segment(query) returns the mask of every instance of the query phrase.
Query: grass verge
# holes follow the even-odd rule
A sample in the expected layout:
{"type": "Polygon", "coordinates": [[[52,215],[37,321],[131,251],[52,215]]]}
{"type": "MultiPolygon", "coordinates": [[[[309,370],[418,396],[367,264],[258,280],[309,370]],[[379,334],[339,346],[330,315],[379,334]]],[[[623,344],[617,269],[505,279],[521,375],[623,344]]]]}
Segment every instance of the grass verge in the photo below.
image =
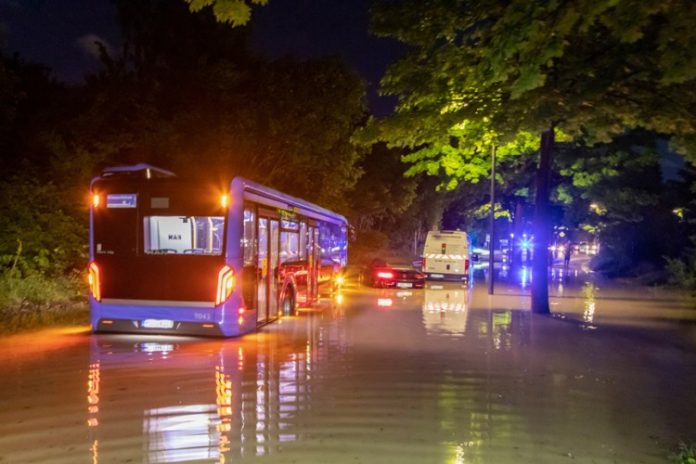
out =
{"type": "Polygon", "coordinates": [[[682,442],[672,456],[670,462],[674,464],[696,464],[696,444],[689,444],[682,442]]]}
{"type": "Polygon", "coordinates": [[[48,277],[39,273],[34,273],[24,276],[19,276],[15,273],[5,272],[0,275],[0,333],[7,334],[56,325],[77,324],[84,324],[88,322],[89,316],[85,286],[82,279],[77,275],[66,277],[48,277]]]}

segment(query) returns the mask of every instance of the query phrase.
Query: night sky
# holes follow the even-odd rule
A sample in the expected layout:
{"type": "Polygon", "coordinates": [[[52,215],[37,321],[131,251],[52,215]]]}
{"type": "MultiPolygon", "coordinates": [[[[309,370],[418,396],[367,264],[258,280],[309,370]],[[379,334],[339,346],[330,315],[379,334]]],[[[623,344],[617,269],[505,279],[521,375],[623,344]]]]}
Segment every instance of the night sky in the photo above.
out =
{"type": "MultiPolygon", "coordinates": [[[[270,58],[292,55],[302,58],[336,55],[340,56],[367,80],[370,106],[375,113],[381,116],[390,112],[394,100],[376,97],[379,80],[388,64],[398,56],[401,47],[395,42],[370,36],[368,32],[368,0],[271,0],[267,6],[254,8],[252,19],[253,45],[256,51],[270,58]]],[[[58,79],[75,83],[81,81],[85,73],[98,69],[94,40],[100,40],[116,51],[120,49],[120,34],[114,6],[109,0],[0,0],[0,21],[3,32],[4,52],[18,52],[26,61],[42,63],[51,68],[58,79]]]]}

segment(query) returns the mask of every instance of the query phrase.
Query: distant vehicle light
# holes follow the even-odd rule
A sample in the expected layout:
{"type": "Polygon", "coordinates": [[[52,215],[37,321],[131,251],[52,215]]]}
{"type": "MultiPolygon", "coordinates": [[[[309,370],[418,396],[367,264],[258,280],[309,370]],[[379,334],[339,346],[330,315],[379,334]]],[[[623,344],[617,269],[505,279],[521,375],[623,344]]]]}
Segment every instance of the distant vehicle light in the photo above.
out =
{"type": "Polygon", "coordinates": [[[92,197],[92,205],[95,209],[99,207],[101,200],[101,198],[99,194],[93,194],[92,197]]]}
{"type": "Polygon", "coordinates": [[[227,194],[223,194],[220,198],[220,204],[222,208],[227,208],[229,204],[229,197],[227,194]]]}
{"type": "Polygon", "coordinates": [[[338,286],[342,286],[344,284],[345,280],[343,275],[338,275],[335,280],[335,281],[338,286]]]}
{"type": "Polygon", "coordinates": [[[88,274],[88,279],[89,287],[93,297],[97,301],[101,301],[100,276],[99,268],[95,262],[91,262],[89,265],[88,274]]]}
{"type": "Polygon", "coordinates": [[[377,273],[377,277],[381,279],[392,279],[395,277],[394,276],[393,272],[387,271],[378,271],[377,273]]]}
{"type": "Polygon", "coordinates": [[[241,315],[245,313],[246,309],[245,307],[239,307],[238,310],[238,314],[241,315]]]}
{"type": "Polygon", "coordinates": [[[218,273],[218,281],[215,304],[218,305],[226,301],[229,297],[234,289],[235,281],[234,271],[229,266],[225,265],[218,273]]]}

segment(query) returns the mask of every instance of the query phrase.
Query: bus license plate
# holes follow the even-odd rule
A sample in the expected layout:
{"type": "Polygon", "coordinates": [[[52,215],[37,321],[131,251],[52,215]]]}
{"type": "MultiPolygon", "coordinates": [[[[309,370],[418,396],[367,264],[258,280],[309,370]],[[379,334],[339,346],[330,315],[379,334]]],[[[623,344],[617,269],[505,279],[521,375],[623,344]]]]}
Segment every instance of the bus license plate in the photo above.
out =
{"type": "Polygon", "coordinates": [[[397,288],[412,288],[413,284],[411,283],[401,282],[397,282],[396,285],[397,288]]]}
{"type": "Polygon", "coordinates": [[[445,276],[442,274],[430,274],[430,277],[435,278],[442,278],[445,276]]]}
{"type": "Polygon", "coordinates": [[[173,328],[174,324],[174,320],[145,319],[147,320],[143,320],[141,325],[143,328],[160,329],[169,329],[173,328]]]}

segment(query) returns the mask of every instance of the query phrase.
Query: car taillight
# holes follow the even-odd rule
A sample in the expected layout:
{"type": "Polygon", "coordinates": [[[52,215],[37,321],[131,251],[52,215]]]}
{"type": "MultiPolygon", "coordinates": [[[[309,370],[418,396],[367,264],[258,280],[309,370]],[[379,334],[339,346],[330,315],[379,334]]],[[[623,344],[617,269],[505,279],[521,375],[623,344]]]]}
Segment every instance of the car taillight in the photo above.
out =
{"type": "Polygon", "coordinates": [[[92,295],[96,301],[101,301],[100,280],[100,275],[98,265],[94,262],[89,263],[88,276],[88,280],[90,291],[92,295]]]}
{"type": "Polygon", "coordinates": [[[426,269],[426,257],[424,257],[422,258],[421,269],[424,270],[426,269]]]}
{"type": "Polygon", "coordinates": [[[235,278],[233,269],[226,265],[218,272],[218,277],[216,297],[215,304],[218,305],[226,301],[229,297],[234,289],[235,283],[235,278]]]}
{"type": "Polygon", "coordinates": [[[469,259],[465,259],[465,270],[468,270],[469,268],[469,259]]]}
{"type": "Polygon", "coordinates": [[[383,279],[392,279],[394,278],[394,274],[392,272],[386,271],[380,271],[378,272],[377,273],[377,277],[383,279]]]}

